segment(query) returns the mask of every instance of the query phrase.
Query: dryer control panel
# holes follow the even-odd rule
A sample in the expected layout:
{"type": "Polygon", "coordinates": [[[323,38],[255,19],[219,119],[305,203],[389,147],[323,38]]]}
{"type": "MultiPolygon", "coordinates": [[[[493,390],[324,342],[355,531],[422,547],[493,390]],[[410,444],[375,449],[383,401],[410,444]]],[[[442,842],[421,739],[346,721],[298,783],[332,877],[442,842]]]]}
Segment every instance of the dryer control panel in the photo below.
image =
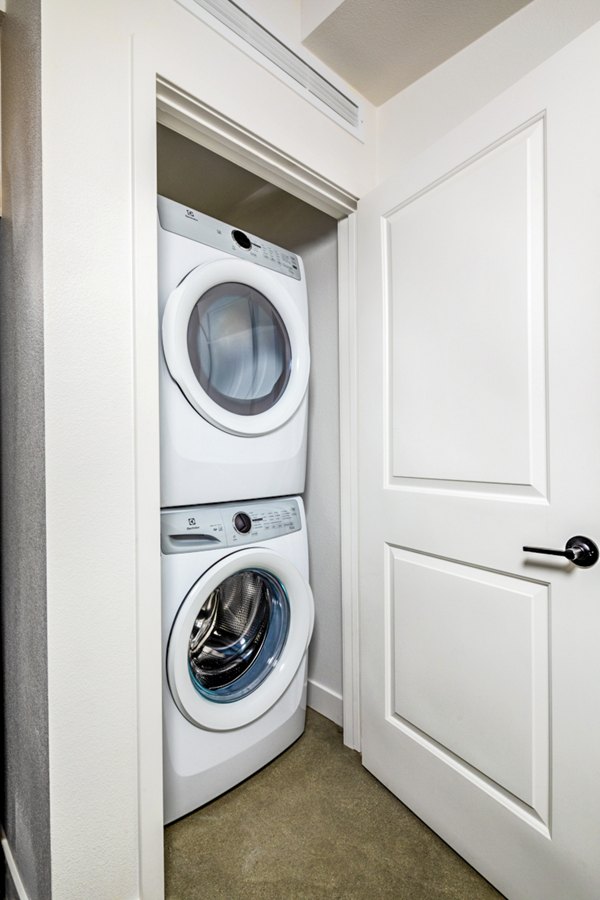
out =
{"type": "Polygon", "coordinates": [[[269,242],[159,195],[158,200],[158,209],[160,225],[163,229],[265,267],[298,280],[302,279],[300,260],[295,254],[269,242]]]}
{"type": "Polygon", "coordinates": [[[180,508],[161,512],[161,549],[164,554],[192,552],[219,547],[233,547],[262,542],[300,530],[302,526],[299,504],[296,499],[245,501],[239,502],[180,508]]]}

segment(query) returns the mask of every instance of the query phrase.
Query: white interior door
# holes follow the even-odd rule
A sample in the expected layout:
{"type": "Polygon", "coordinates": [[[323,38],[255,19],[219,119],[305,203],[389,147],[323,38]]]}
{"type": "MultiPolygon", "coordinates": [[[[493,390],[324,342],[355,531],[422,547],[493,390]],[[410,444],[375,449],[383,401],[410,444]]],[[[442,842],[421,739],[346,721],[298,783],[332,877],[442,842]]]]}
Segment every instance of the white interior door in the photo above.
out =
{"type": "Polygon", "coordinates": [[[359,206],[360,527],[362,744],[364,765],[512,900],[592,900],[600,895],[600,566],[582,569],[563,558],[523,552],[524,544],[561,549],[572,535],[600,537],[600,29],[593,28],[374,191],[359,206]]]}

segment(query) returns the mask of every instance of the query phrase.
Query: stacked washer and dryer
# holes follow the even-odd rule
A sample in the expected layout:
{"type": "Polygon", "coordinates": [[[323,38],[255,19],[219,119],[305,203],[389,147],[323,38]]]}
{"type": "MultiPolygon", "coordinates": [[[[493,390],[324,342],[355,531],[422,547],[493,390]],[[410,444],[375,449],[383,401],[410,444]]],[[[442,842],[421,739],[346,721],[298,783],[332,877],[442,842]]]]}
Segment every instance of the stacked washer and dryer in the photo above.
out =
{"type": "Polygon", "coordinates": [[[159,319],[160,323],[161,521],[163,640],[164,799],[166,824],[198,807],[252,774],[289,746],[303,732],[305,719],[307,651],[313,628],[314,606],[308,579],[308,546],[302,498],[306,468],[307,392],[310,363],[306,283],[301,257],[163,197],[158,197],[159,319]]]}

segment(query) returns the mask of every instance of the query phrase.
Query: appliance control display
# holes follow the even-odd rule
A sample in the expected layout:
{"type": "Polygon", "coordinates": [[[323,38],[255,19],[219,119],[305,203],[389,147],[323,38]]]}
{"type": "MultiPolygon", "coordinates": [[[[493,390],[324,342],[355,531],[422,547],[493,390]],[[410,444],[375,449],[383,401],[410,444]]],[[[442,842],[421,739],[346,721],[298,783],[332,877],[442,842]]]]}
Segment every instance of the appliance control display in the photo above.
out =
{"type": "Polygon", "coordinates": [[[298,280],[302,280],[301,265],[296,255],[278,246],[265,241],[255,236],[159,195],[158,200],[158,208],[160,224],[163,229],[241,258],[249,260],[256,264],[298,280]]]}
{"type": "Polygon", "coordinates": [[[226,536],[229,547],[246,543],[260,542],[299,530],[301,526],[299,507],[296,500],[276,500],[251,502],[240,508],[240,506],[227,505],[231,510],[231,516],[224,515],[226,536]]]}
{"type": "Polygon", "coordinates": [[[161,516],[161,549],[164,554],[209,550],[218,547],[232,547],[261,542],[301,530],[302,524],[298,502],[294,498],[285,500],[250,501],[242,505],[229,503],[162,511],[161,516]]]}

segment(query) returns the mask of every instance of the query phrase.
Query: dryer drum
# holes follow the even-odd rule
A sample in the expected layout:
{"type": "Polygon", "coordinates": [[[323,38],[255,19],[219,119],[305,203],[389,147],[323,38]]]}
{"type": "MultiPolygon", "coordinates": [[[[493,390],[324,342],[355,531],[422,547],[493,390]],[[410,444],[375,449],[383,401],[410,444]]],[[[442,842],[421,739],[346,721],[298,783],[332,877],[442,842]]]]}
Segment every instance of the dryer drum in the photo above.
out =
{"type": "Polygon", "coordinates": [[[290,613],[288,597],[282,583],[269,572],[259,569],[244,569],[230,576],[214,589],[200,608],[189,638],[188,659],[190,674],[195,688],[203,696],[216,702],[231,702],[249,694],[259,686],[274,668],[281,654],[288,634],[290,613]]]}
{"type": "Polygon", "coordinates": [[[191,313],[188,325],[187,338],[189,358],[195,375],[206,394],[227,411],[244,416],[255,416],[270,409],[281,399],[289,382],[291,366],[291,346],[284,322],[275,308],[262,293],[245,284],[228,282],[211,288],[201,296],[191,313]]]}

